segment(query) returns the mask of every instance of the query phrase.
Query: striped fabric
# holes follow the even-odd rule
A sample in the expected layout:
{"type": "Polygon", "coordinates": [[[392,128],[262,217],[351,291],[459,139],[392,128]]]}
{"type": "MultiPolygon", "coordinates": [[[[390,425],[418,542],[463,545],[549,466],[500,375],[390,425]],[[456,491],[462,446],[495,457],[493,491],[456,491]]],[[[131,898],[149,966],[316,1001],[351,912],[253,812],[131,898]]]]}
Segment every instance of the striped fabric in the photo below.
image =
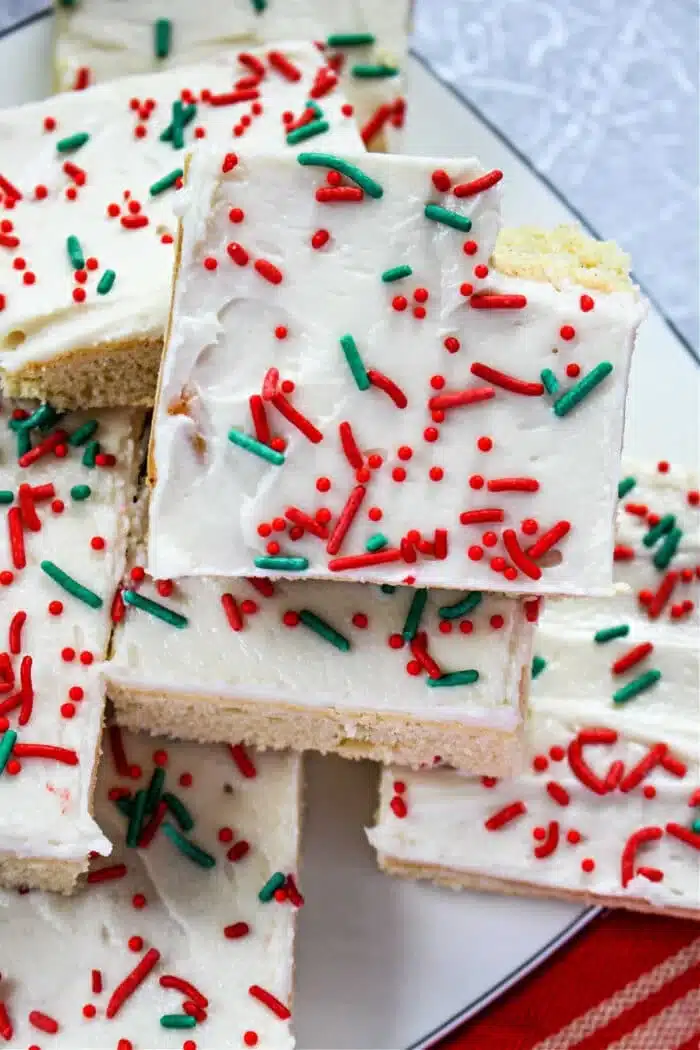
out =
{"type": "Polygon", "coordinates": [[[596,921],[576,941],[474,1021],[449,1038],[440,1050],[700,1050],[700,924],[655,917],[610,912],[596,921]]]}

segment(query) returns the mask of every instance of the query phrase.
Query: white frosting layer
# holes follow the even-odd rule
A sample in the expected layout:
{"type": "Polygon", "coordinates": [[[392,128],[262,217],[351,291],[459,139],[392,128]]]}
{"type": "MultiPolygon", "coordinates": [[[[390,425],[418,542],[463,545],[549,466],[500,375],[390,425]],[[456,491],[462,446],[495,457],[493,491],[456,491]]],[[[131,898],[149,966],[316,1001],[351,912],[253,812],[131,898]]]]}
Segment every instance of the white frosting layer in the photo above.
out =
{"type": "Polygon", "coordinates": [[[432,543],[436,529],[447,530],[449,551],[443,561],[409,549],[404,561],[334,571],[335,554],[309,533],[295,543],[280,535],[281,554],[308,558],[307,576],[380,582],[401,582],[518,592],[601,593],[611,588],[612,520],[628,363],[643,306],[632,291],[596,296],[591,310],[587,292],[487,272],[499,225],[498,189],[460,197],[436,190],[430,175],[445,168],[453,185],[472,181],[482,173],[477,162],[366,156],[358,164],[384,190],[382,198],[332,204],[316,201],[328,168],[300,165],[296,160],[245,151],[232,171],[222,175],[221,155],[200,153],[191,175],[193,190],[185,199],[183,248],[155,423],[154,460],[157,482],[151,508],[150,566],[157,575],[249,575],[267,548],[258,530],[291,506],[312,514],[319,505],[330,508],[334,525],[355,485],[366,484],[366,498],[337,554],[356,556],[379,527],[395,550],[412,529],[432,543]],[[249,398],[260,394],[269,368],[295,387],[286,397],[321,433],[311,440],[267,401],[269,433],[286,441],[285,463],[279,467],[231,444],[230,429],[255,436],[249,398]],[[544,367],[556,372],[562,392],[575,386],[565,367],[577,364],[583,377],[606,359],[613,372],[566,416],[558,417],[541,385],[527,396],[491,382],[492,369],[535,385],[544,367]],[[571,531],[542,559],[539,579],[517,568],[502,539],[506,530],[516,530],[516,544],[525,549],[559,522],[569,522],[571,531]],[[352,335],[364,364],[395,382],[408,400],[402,409],[381,387],[358,388],[339,341],[352,335]],[[465,281],[479,292],[526,297],[525,309],[476,309],[460,290],[465,281]],[[443,411],[430,400],[452,391],[490,389],[494,397],[443,411]],[[428,202],[472,221],[468,234],[424,216],[428,202]],[[358,473],[341,445],[341,423],[350,424],[366,470],[358,473]],[[462,524],[463,513],[486,509],[499,511],[502,521],[462,524]],[[251,263],[262,258],[280,269],[281,282],[266,281],[251,263]],[[227,249],[233,239],[250,254],[247,266],[232,262],[227,249]],[[412,275],[386,283],[381,274],[398,265],[412,266],[412,275]],[[527,480],[529,490],[502,490],[513,478],[527,480]],[[315,249],[312,236],[321,229],[331,234],[324,246],[315,249]],[[231,206],[244,210],[245,221],[231,225],[231,206]],[[520,531],[524,520],[534,520],[534,532],[520,531]]]}
{"type": "MultiPolygon", "coordinates": [[[[394,769],[383,774],[379,823],[368,835],[379,853],[404,862],[570,891],[647,900],[655,906],[700,909],[700,825],[692,838],[692,828],[700,814],[700,726],[698,704],[700,689],[696,625],[650,621],[623,591],[616,600],[550,603],[536,636],[535,651],[547,663],[533,681],[527,738],[528,768],[517,778],[496,783],[465,777],[449,770],[420,774],[394,769]],[[612,735],[598,743],[582,743],[581,756],[594,776],[604,782],[614,762],[624,763],[621,784],[599,795],[581,779],[575,740],[592,727],[606,727],[612,735]],[[636,786],[625,780],[659,742],[668,745],[666,765],[657,761],[636,786]],[[662,676],[636,697],[614,703],[612,694],[653,669],[662,676]],[[635,851],[630,868],[624,865],[624,847],[640,828],[660,828],[663,834],[635,851]],[[513,802],[523,802],[527,810],[499,830],[489,831],[484,822],[513,802]],[[551,855],[538,858],[534,850],[543,843],[532,835],[535,828],[549,830],[555,821],[560,841],[551,855]],[[625,622],[631,627],[627,636],[596,643],[593,633],[625,622]],[[649,642],[653,649],[626,670],[612,666],[635,648],[649,642]],[[408,814],[398,818],[391,806],[398,778],[407,784],[402,797],[408,814]],[[564,788],[571,800],[562,806],[548,791],[552,781],[564,788]],[[662,881],[649,881],[639,866],[661,870],[662,881]],[[672,829],[678,825],[691,832],[691,843],[684,842],[672,829]],[[567,835],[577,831],[581,840],[570,843],[567,835]],[[593,860],[595,868],[586,871],[585,860],[593,860]]],[[[638,473],[639,493],[662,514],[675,510],[688,535],[696,532],[699,513],[685,498],[690,477],[676,470],[676,486],[645,471],[638,473]]],[[[642,585],[653,587],[655,570],[648,568],[642,585]]]]}
{"type": "MultiPolygon", "coordinates": [[[[150,578],[138,585],[138,592],[187,617],[187,627],[179,630],[135,608],[130,608],[116,637],[114,658],[107,667],[109,680],[122,685],[169,694],[188,694],[316,708],[401,715],[421,720],[479,725],[514,730],[522,723],[520,685],[531,659],[532,630],[521,602],[489,594],[470,612],[454,619],[440,618],[439,609],[455,604],[455,592],[430,591],[418,625],[428,652],[444,675],[472,668],[479,673],[477,682],[431,689],[426,671],[417,667],[409,640],[401,638],[415,591],[404,587],[389,595],[378,587],[339,583],[275,581],[271,596],[262,596],[248,580],[194,579],[178,579],[171,593],[164,599],[150,578]],[[292,614],[309,610],[340,634],[350,647],[343,652],[292,614]],[[241,629],[233,630],[221,601],[224,593],[234,597],[241,629]]],[[[143,547],[134,550],[132,561],[142,565],[143,547]]],[[[348,737],[357,732],[349,719],[348,737]]]]}
{"type": "MultiPolygon", "coordinates": [[[[138,430],[134,431],[135,418],[127,412],[101,413],[95,437],[104,451],[117,456],[116,466],[88,468],[81,463],[84,447],[69,447],[67,458],[59,459],[52,454],[23,469],[16,463],[15,436],[7,427],[12,406],[5,404],[0,423],[2,438],[2,489],[14,493],[13,503],[2,508],[6,520],[0,532],[0,584],[4,593],[0,617],[1,659],[12,668],[13,684],[8,688],[8,674],[3,672],[3,687],[0,693],[0,738],[6,727],[18,733],[16,745],[45,744],[67,749],[78,757],[78,764],[13,754],[0,779],[0,851],[23,857],[83,860],[92,849],[108,855],[111,847],[90,815],[90,792],[102,723],[104,688],[95,668],[104,656],[111,628],[110,607],[114,591],[123,571],[138,430]],[[34,488],[51,483],[65,509],[60,513],[49,496],[34,503],[40,529],[22,528],[27,566],[20,570],[12,553],[9,522],[21,506],[18,493],[21,484],[34,488]],[[39,567],[46,558],[102,599],[102,608],[95,609],[67,593],[39,567]],[[21,691],[21,666],[30,659],[34,700],[29,719],[12,699],[21,691]],[[13,653],[10,625],[19,612],[27,614],[13,653]],[[71,497],[71,490],[77,485],[89,485],[92,495],[80,501],[71,497]],[[81,700],[71,700],[70,692],[75,686],[84,692],[81,700]],[[96,536],[104,540],[104,549],[94,549],[91,542],[96,536]],[[12,761],[18,758],[22,771],[11,776],[12,761]]],[[[68,433],[74,431],[88,416],[78,413],[58,422],[68,433]]],[[[45,435],[33,429],[31,442],[36,446],[45,435]]]]}
{"type": "MultiPolygon", "coordinates": [[[[295,83],[270,66],[263,52],[266,74],[256,90],[259,97],[223,106],[201,100],[207,90],[217,98],[230,94],[239,78],[249,73],[235,55],[200,66],[129,79],[0,112],[0,136],[6,145],[2,174],[23,197],[3,214],[6,241],[0,247],[0,367],[9,372],[77,350],[162,337],[168,311],[176,226],[173,210],[176,194],[175,186],[151,196],[150,187],[184,165],[185,150],[210,140],[233,150],[239,141],[296,151],[286,144],[282,113],[288,111],[300,118],[322,60],[312,44],[284,44],[279,47],[302,75],[295,83]],[[159,138],[172,121],[173,103],[187,90],[196,101],[196,113],[184,130],[184,149],[159,138]],[[66,246],[68,236],[77,237],[85,259],[97,260],[96,268],[83,271],[88,280],[79,284],[66,246]],[[80,132],[91,136],[80,148],[61,153],[57,144],[80,132]],[[116,274],[112,289],[100,295],[97,283],[108,269],[116,274]],[[138,220],[129,210],[138,204],[147,224],[137,228],[123,226],[138,220]],[[75,288],[87,292],[82,302],[73,300],[75,288]],[[64,171],[64,164],[75,165],[84,175],[64,171]],[[44,130],[46,117],[56,122],[54,130],[44,130]],[[118,215],[109,215],[109,204],[118,205],[118,215]],[[27,273],[34,274],[34,283],[25,284],[27,273]],[[140,109],[130,108],[133,99],[140,101],[140,109]]],[[[352,118],[340,113],[344,100],[336,89],[318,101],[331,129],[313,141],[362,149],[352,118]]]]}
{"type": "Polygon", "coordinates": [[[117,776],[108,749],[97,780],[96,811],[103,830],[115,843],[111,860],[93,864],[93,871],[125,863],[126,877],[89,886],[71,899],[34,891],[26,896],[0,892],[0,967],[3,979],[0,991],[15,1033],[7,1046],[35,1045],[74,1049],[80,1046],[113,1050],[122,1038],[134,1046],[180,1049],[188,1038],[199,1047],[241,1048],[245,1031],[256,1031],[260,1046],[280,1050],[294,1046],[288,1020],[281,1020],[248,993],[250,985],[259,985],[287,1006],[291,1000],[293,963],[292,956],[296,908],[289,901],[261,903],[257,894],[273,873],[296,873],[299,826],[300,759],[278,754],[251,755],[258,775],[250,780],[240,775],[226,747],[205,747],[124,734],[127,759],[144,770],[138,781],[117,776]],[[127,821],[107,795],[114,786],[131,791],[148,787],[155,749],[167,750],[165,789],[181,798],[195,821],[185,836],[216,858],[215,867],[202,869],[181,853],[160,828],[149,847],[138,850],[125,847],[127,821]],[[182,1014],[187,994],[160,986],[162,975],[174,975],[191,983],[208,999],[207,1019],[191,1030],[167,1030],[160,1025],[161,1015],[182,1014]],[[145,954],[155,947],[161,960],[112,1020],[105,1016],[113,991],[145,954]],[[247,840],[251,850],[237,862],[226,859],[232,843],[218,841],[221,828],[231,828],[234,842],[247,840]],[[31,1011],[40,1011],[59,1023],[56,1035],[45,1035],[28,1021],[31,1011]],[[247,922],[251,933],[238,939],[227,939],[224,927],[247,922]],[[93,995],[91,971],[100,971],[103,991],[93,995]],[[136,952],[127,944],[134,935],[143,938],[143,946],[136,952]],[[181,774],[191,773],[192,787],[180,786],[181,774]],[[132,903],[136,894],[145,896],[145,907],[138,909],[132,903]],[[85,1004],[96,1008],[93,1019],[82,1016],[85,1004]]]}
{"type": "Polygon", "coordinates": [[[386,66],[398,70],[405,57],[410,0],[336,0],[331,5],[325,0],[290,0],[261,4],[260,12],[250,0],[201,0],[195,5],[184,0],[172,0],[165,6],[158,0],[83,0],[78,5],[60,12],[57,57],[60,87],[71,90],[82,67],[88,67],[91,84],[130,74],[154,72],[208,59],[226,50],[292,39],[324,42],[334,34],[372,33],[376,41],[364,46],[328,47],[326,55],[342,59],[342,84],[364,123],[379,106],[396,98],[401,91],[399,76],[361,77],[352,71],[356,65],[386,66]],[[154,51],[154,23],[165,16],[171,21],[170,53],[162,59],[154,51]]]}

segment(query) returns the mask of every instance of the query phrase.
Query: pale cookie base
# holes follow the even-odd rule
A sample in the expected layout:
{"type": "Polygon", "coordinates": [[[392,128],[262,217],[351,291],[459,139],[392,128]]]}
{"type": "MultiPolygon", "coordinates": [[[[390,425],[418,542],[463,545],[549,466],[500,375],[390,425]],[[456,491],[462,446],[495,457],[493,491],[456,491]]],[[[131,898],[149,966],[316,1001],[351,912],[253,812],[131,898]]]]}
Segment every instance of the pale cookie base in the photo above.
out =
{"type": "Polygon", "coordinates": [[[14,398],[28,398],[48,401],[60,410],[86,408],[133,406],[151,407],[154,401],[163,343],[162,338],[144,338],[136,342],[109,344],[59,355],[45,362],[34,362],[17,371],[3,373],[3,387],[7,396],[14,398]]]}
{"type": "Polygon", "coordinates": [[[572,284],[602,292],[632,291],[634,286],[629,276],[630,259],[613,241],[597,241],[583,233],[578,226],[562,224],[550,230],[527,226],[503,229],[499,234],[492,258],[495,269],[504,274],[532,280],[548,282],[560,289],[572,284]]]}
{"type": "Polygon", "coordinates": [[[0,886],[6,889],[17,889],[24,888],[45,890],[68,895],[76,891],[78,878],[87,868],[88,861],[62,861],[49,858],[26,858],[5,854],[0,854],[0,886]]]}
{"type": "Polygon", "coordinates": [[[428,880],[438,886],[455,890],[468,890],[519,896],[563,900],[583,906],[594,906],[625,909],[639,912],[685,918],[700,921],[700,912],[691,909],[657,906],[639,898],[606,895],[554,888],[508,879],[502,879],[435,865],[409,862],[384,854],[378,854],[378,864],[381,870],[391,875],[420,880],[428,880]]]}
{"type": "Polygon", "coordinates": [[[521,732],[446,723],[429,723],[393,714],[303,707],[189,694],[164,694],[156,691],[140,690],[113,681],[108,683],[107,692],[114,705],[117,722],[125,728],[200,742],[227,742],[239,740],[263,749],[332,752],[347,758],[364,759],[416,767],[433,761],[435,755],[464,772],[501,777],[511,775],[518,766],[521,755],[521,732]]]}

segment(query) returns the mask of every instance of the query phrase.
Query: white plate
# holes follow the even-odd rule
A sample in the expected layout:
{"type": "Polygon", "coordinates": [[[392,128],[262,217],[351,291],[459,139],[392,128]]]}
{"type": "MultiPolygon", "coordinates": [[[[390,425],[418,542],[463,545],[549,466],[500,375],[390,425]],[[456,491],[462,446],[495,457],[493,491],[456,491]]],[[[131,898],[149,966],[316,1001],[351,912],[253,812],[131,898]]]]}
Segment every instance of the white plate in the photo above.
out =
{"type": "MultiPolygon", "coordinates": [[[[301,914],[298,942],[296,1013],[299,1046],[305,1050],[378,1050],[424,1047],[479,1010],[574,935],[594,914],[569,904],[454,893],[382,876],[376,869],[362,830],[372,819],[376,798],[376,770],[371,766],[312,756],[309,760],[303,883],[308,905],[301,914]]],[[[552,224],[573,219],[565,204],[466,105],[411,59],[406,150],[425,155],[477,154],[486,165],[504,169],[507,222],[552,224]]],[[[628,452],[636,457],[698,460],[699,386],[695,362],[654,312],[643,329],[633,367],[626,439],[628,452]]],[[[41,19],[0,40],[0,99],[4,106],[44,96],[51,88],[51,19],[41,19]]]]}

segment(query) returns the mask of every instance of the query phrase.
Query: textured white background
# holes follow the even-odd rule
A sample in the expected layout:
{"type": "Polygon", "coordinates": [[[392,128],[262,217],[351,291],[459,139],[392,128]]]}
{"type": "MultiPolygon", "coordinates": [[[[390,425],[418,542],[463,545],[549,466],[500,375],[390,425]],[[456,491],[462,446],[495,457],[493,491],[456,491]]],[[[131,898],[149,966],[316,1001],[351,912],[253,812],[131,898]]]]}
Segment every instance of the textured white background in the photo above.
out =
{"type": "MultiPolygon", "coordinates": [[[[636,276],[691,345],[698,348],[698,6],[696,0],[489,0],[415,0],[413,48],[420,58],[453,87],[513,144],[599,235],[616,239],[632,254],[636,276]]],[[[0,0],[0,28],[49,6],[47,0],[0,0]]]]}

